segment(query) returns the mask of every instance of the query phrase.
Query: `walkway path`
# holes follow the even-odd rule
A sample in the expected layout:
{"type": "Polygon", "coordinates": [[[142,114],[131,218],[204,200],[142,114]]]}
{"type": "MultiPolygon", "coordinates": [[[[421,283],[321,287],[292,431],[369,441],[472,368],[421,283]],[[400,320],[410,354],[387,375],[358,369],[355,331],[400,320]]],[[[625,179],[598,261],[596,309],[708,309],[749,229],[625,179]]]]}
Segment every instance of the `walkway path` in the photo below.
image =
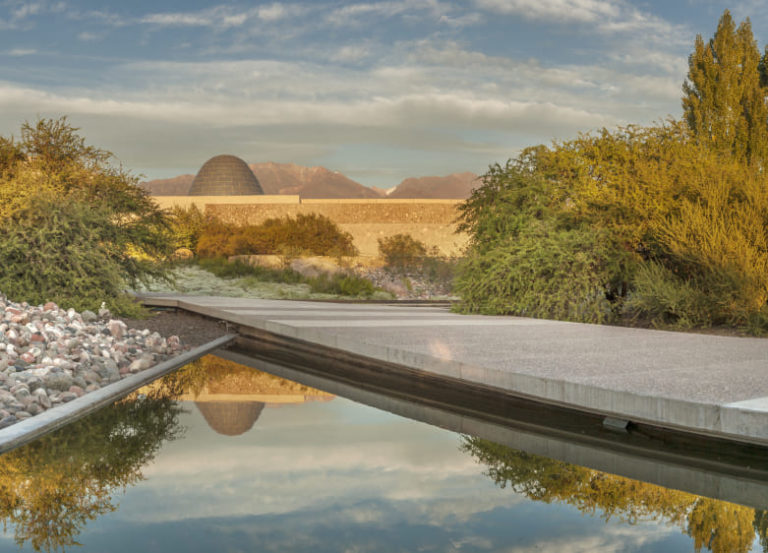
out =
{"type": "Polygon", "coordinates": [[[768,339],[729,337],[591,325],[524,318],[456,315],[441,307],[341,304],[214,297],[189,297],[170,295],[152,295],[143,298],[147,304],[172,306],[238,324],[380,360],[485,385],[626,420],[645,422],[768,445],[768,339]]]}

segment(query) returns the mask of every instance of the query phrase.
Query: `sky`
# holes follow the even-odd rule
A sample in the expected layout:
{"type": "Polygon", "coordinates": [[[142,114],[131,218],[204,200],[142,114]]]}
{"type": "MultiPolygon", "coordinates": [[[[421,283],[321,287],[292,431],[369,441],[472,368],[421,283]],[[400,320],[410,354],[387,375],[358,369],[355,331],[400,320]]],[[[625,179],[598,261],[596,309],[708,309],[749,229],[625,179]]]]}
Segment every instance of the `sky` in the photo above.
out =
{"type": "Polygon", "coordinates": [[[108,150],[127,168],[150,179],[196,172],[207,158],[229,152],[251,163],[269,161],[328,167],[367,185],[391,187],[408,177],[470,171],[481,174],[493,163],[503,163],[527,146],[566,139],[603,127],[650,123],[681,114],[681,89],[696,33],[710,38],[725,7],[740,21],[749,16],[761,51],[768,39],[768,14],[756,0],[727,3],[717,0],[433,0],[234,2],[191,0],[110,2],[91,0],[0,0],[0,134],[17,136],[22,122],[66,115],[91,144],[108,150]]]}

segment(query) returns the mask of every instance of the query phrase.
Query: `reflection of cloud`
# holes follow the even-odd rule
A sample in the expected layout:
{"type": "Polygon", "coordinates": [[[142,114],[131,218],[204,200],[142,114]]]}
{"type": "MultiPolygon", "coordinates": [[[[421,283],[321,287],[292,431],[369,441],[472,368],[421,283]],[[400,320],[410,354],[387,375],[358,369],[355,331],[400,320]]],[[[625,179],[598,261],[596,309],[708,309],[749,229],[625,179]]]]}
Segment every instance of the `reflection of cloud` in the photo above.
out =
{"type": "Polygon", "coordinates": [[[434,357],[444,360],[452,360],[453,358],[452,352],[450,346],[443,341],[438,339],[434,339],[429,342],[428,346],[430,354],[434,357]]]}
{"type": "Polygon", "coordinates": [[[544,551],[555,551],[559,553],[615,553],[620,551],[641,549],[661,540],[665,537],[679,533],[678,529],[670,526],[666,527],[660,526],[654,523],[631,525],[612,525],[606,524],[602,531],[594,535],[580,536],[571,536],[543,537],[534,543],[518,547],[510,547],[502,550],[506,553],[538,553],[544,551]]]}

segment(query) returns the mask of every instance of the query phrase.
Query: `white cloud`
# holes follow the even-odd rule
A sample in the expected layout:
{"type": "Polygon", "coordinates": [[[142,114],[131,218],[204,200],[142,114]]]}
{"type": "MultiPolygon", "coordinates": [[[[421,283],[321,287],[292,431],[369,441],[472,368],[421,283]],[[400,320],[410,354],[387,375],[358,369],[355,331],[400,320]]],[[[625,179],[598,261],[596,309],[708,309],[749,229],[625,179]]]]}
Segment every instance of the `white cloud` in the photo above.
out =
{"type": "Polygon", "coordinates": [[[150,14],[141,18],[140,22],[157,26],[182,27],[215,27],[224,29],[243,26],[249,19],[259,14],[259,10],[238,11],[226,6],[218,6],[211,8],[194,12],[170,12],[150,14]]]}
{"type": "Polygon", "coordinates": [[[330,58],[335,61],[350,62],[358,61],[370,56],[371,52],[370,47],[363,45],[349,45],[339,48],[330,58]]]}
{"type": "Polygon", "coordinates": [[[683,26],[672,24],[664,19],[638,9],[626,0],[475,0],[475,4],[480,8],[499,14],[517,16],[531,20],[564,24],[590,24],[590,29],[606,34],[622,34],[625,40],[637,39],[645,43],[662,41],[666,44],[692,44],[693,34],[683,26]]]}
{"type": "Polygon", "coordinates": [[[366,3],[359,3],[347,5],[336,9],[326,16],[326,20],[330,23],[337,26],[344,26],[358,24],[364,19],[388,18],[408,14],[414,14],[426,11],[439,19],[449,9],[437,0],[395,0],[366,3]]]}
{"type": "Polygon", "coordinates": [[[620,10],[614,2],[601,0],[476,0],[477,5],[482,8],[499,13],[520,15],[529,19],[536,19],[555,20],[563,22],[575,21],[582,22],[591,22],[619,16],[620,10]]]}
{"type": "Polygon", "coordinates": [[[103,32],[94,32],[84,31],[77,35],[78,40],[85,42],[94,42],[102,40],[107,34],[103,32]]]}
{"type": "Polygon", "coordinates": [[[268,21],[275,21],[283,18],[287,15],[288,11],[284,5],[279,3],[274,3],[268,6],[262,6],[258,8],[258,16],[261,20],[268,21]]]}
{"type": "Polygon", "coordinates": [[[10,50],[5,53],[10,56],[17,57],[31,55],[37,53],[37,49],[23,48],[15,48],[10,50]]]}

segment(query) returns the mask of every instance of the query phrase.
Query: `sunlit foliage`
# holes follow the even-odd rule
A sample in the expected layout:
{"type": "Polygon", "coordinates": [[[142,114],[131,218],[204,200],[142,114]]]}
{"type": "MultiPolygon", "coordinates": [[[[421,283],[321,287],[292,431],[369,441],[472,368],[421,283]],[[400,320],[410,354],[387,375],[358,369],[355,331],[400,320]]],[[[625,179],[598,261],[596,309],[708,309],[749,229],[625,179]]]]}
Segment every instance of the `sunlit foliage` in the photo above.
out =
{"type": "Polygon", "coordinates": [[[40,119],[35,125],[23,124],[20,142],[5,137],[0,144],[0,223],[5,229],[0,235],[0,261],[6,281],[13,275],[13,300],[18,301],[38,301],[40,296],[50,293],[45,299],[59,302],[65,307],[73,306],[95,308],[104,300],[114,308],[126,304],[121,291],[127,285],[134,286],[137,282],[166,276],[166,269],[158,262],[170,253],[171,246],[164,214],[144,190],[137,186],[137,179],[121,167],[110,164],[112,155],[89,145],[65,119],[40,119]],[[60,283],[68,280],[81,283],[70,295],[59,295],[60,283]],[[84,296],[79,294],[89,281],[107,283],[101,290],[93,289],[84,296]],[[47,260],[39,254],[41,245],[59,254],[47,260]],[[8,232],[17,225],[24,225],[28,232],[8,232]]]}
{"type": "Polygon", "coordinates": [[[298,214],[295,218],[289,217],[268,219],[257,225],[235,226],[216,220],[210,221],[205,227],[199,238],[196,253],[203,257],[225,257],[233,255],[272,254],[294,257],[301,255],[336,256],[354,256],[358,253],[350,234],[340,229],[335,223],[325,216],[316,214],[298,214]]]}

